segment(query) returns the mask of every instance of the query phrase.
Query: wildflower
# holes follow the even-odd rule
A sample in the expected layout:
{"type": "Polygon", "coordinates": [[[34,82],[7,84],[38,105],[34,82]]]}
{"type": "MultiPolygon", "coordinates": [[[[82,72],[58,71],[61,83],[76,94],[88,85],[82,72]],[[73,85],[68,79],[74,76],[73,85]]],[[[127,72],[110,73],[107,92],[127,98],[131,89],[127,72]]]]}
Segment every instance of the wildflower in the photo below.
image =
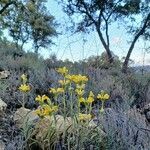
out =
{"type": "Polygon", "coordinates": [[[25,84],[21,84],[21,86],[19,88],[20,91],[23,92],[28,92],[32,89],[31,88],[29,85],[25,84]]]}
{"type": "Polygon", "coordinates": [[[109,94],[108,94],[103,91],[101,91],[101,93],[97,95],[97,98],[101,100],[102,101],[108,100],[110,98],[109,94]]]}
{"type": "Polygon", "coordinates": [[[91,120],[92,116],[91,114],[85,114],[79,113],[79,120],[82,121],[86,121],[89,120],[87,121],[91,120]]]}
{"type": "Polygon", "coordinates": [[[52,114],[52,112],[54,112],[53,108],[48,105],[44,105],[43,107],[44,111],[44,115],[47,116],[52,114]]]}
{"type": "Polygon", "coordinates": [[[74,82],[77,84],[78,82],[79,84],[82,83],[89,81],[87,80],[89,79],[85,76],[83,76],[79,74],[79,75],[74,76],[73,81],[74,82]]]}
{"type": "Polygon", "coordinates": [[[35,99],[37,101],[41,103],[44,103],[44,101],[47,101],[51,99],[47,96],[45,95],[40,96],[39,94],[35,99]]]}
{"type": "Polygon", "coordinates": [[[22,73],[21,78],[23,82],[24,85],[27,81],[27,77],[24,73],[23,75],[22,73]]]}
{"type": "Polygon", "coordinates": [[[73,75],[68,74],[65,76],[68,80],[72,81],[73,75]]]}
{"type": "Polygon", "coordinates": [[[97,96],[97,98],[101,100],[102,101],[102,105],[100,111],[101,113],[104,112],[104,102],[110,98],[110,95],[103,91],[101,91],[97,96]]]}
{"type": "Polygon", "coordinates": [[[83,96],[84,92],[84,90],[80,89],[76,89],[75,91],[79,97],[83,96]]]}
{"type": "Polygon", "coordinates": [[[57,94],[59,94],[64,93],[64,89],[62,88],[51,88],[50,91],[50,93],[57,94]]]}
{"type": "Polygon", "coordinates": [[[44,117],[44,109],[40,108],[39,108],[35,110],[35,113],[40,117],[44,117]]]}
{"type": "Polygon", "coordinates": [[[58,67],[57,72],[63,75],[67,75],[68,73],[68,69],[65,67],[61,67],[63,68],[59,68],[58,67]]]}
{"type": "Polygon", "coordinates": [[[90,91],[89,95],[86,102],[89,104],[91,104],[94,100],[94,95],[92,91],[90,91]]]}
{"type": "Polygon", "coordinates": [[[88,81],[88,78],[85,76],[83,76],[79,74],[80,75],[72,75],[70,79],[72,81],[76,84],[79,84],[84,83],[88,81]]]}
{"type": "Polygon", "coordinates": [[[42,108],[39,108],[34,112],[41,117],[49,116],[50,114],[50,116],[57,111],[58,111],[58,106],[54,106],[45,105],[44,104],[42,108]]]}
{"type": "Polygon", "coordinates": [[[88,97],[86,102],[89,104],[92,104],[90,103],[94,102],[94,98],[90,96],[88,97]]]}
{"type": "Polygon", "coordinates": [[[85,98],[81,97],[80,99],[79,97],[79,103],[85,103],[85,101],[86,103],[85,98]]]}
{"type": "Polygon", "coordinates": [[[91,92],[90,90],[89,97],[94,97],[94,95],[92,91],[91,92]]]}
{"type": "Polygon", "coordinates": [[[69,84],[71,82],[68,80],[59,80],[58,83],[59,83],[63,86],[65,86],[69,84]]]}

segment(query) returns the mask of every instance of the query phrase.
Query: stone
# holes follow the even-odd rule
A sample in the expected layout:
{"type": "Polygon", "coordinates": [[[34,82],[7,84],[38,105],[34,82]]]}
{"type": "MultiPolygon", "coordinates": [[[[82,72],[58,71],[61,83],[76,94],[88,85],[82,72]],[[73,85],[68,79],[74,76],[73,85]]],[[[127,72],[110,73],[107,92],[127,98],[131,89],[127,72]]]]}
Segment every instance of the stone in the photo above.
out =
{"type": "Polygon", "coordinates": [[[6,110],[7,106],[7,105],[1,98],[0,101],[0,114],[1,114],[6,110]]]}
{"type": "Polygon", "coordinates": [[[56,115],[55,120],[53,116],[51,117],[46,117],[38,121],[35,127],[36,139],[37,140],[44,139],[41,137],[44,137],[47,133],[50,127],[54,127],[57,133],[60,134],[64,132],[66,128],[67,131],[71,131],[72,125],[72,121],[71,117],[66,117],[65,121],[64,118],[64,117],[60,115],[56,115]]]}
{"type": "Polygon", "coordinates": [[[15,113],[13,118],[15,122],[17,127],[22,128],[24,124],[25,123],[29,122],[33,123],[37,120],[39,119],[38,114],[37,116],[35,112],[30,110],[31,109],[27,109],[22,107],[18,109],[15,113]]]}
{"type": "Polygon", "coordinates": [[[0,140],[0,150],[5,150],[5,146],[4,142],[0,140]]]}
{"type": "Polygon", "coordinates": [[[144,111],[150,111],[150,103],[144,106],[144,111]]]}
{"type": "Polygon", "coordinates": [[[9,77],[10,76],[10,72],[6,70],[5,71],[1,71],[0,74],[0,79],[5,79],[9,77]]]}

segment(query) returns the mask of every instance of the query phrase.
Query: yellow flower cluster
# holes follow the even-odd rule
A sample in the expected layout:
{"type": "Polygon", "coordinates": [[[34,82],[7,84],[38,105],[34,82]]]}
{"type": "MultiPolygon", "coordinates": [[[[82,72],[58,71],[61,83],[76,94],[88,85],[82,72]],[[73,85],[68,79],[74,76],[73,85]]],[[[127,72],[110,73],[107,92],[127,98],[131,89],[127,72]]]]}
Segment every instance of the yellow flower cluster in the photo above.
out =
{"type": "Polygon", "coordinates": [[[88,78],[85,76],[83,76],[79,74],[80,75],[68,75],[65,77],[76,84],[79,84],[84,83],[88,81],[88,78]]]}
{"type": "Polygon", "coordinates": [[[105,91],[101,91],[97,96],[97,98],[101,100],[102,101],[108,100],[110,98],[109,93],[108,95],[105,91]]]}
{"type": "Polygon", "coordinates": [[[54,113],[58,111],[58,106],[54,106],[46,105],[47,104],[44,105],[40,108],[39,108],[36,110],[35,111],[36,114],[41,117],[50,116],[54,113]]]}
{"type": "Polygon", "coordinates": [[[63,87],[69,84],[70,82],[70,80],[60,80],[57,82],[63,86],[63,87]]]}
{"type": "Polygon", "coordinates": [[[98,99],[102,101],[102,105],[100,111],[100,112],[104,112],[104,102],[110,98],[110,95],[104,91],[101,91],[97,96],[98,99]]]}
{"type": "Polygon", "coordinates": [[[79,121],[84,121],[91,120],[92,116],[91,114],[87,114],[79,113],[79,117],[78,115],[79,121]]]}
{"type": "Polygon", "coordinates": [[[79,102],[81,103],[88,104],[92,104],[94,101],[94,95],[92,91],[91,90],[87,99],[86,99],[82,97],[79,98],[79,102]]]}
{"type": "Polygon", "coordinates": [[[47,101],[51,99],[47,96],[45,95],[40,96],[39,94],[35,99],[36,101],[40,103],[45,103],[43,102],[47,101]]]}
{"type": "Polygon", "coordinates": [[[44,117],[50,115],[50,116],[54,114],[52,113],[54,113],[58,111],[58,106],[52,104],[49,97],[45,95],[40,96],[39,94],[35,99],[38,103],[39,101],[40,107],[41,108],[39,108],[34,112],[41,117],[44,117]]]}
{"type": "Polygon", "coordinates": [[[32,89],[31,88],[27,83],[27,77],[24,73],[22,76],[21,74],[22,83],[24,83],[20,85],[19,90],[22,92],[28,92],[32,89]]]}
{"type": "Polygon", "coordinates": [[[58,68],[56,71],[64,76],[68,74],[68,69],[65,67],[61,67],[63,68],[58,68]]]}
{"type": "MultiPolygon", "coordinates": [[[[86,98],[83,97],[85,92],[85,87],[86,83],[88,80],[87,76],[84,76],[80,74],[75,75],[75,74],[72,75],[67,73],[69,72],[68,69],[65,67],[61,68],[58,68],[57,71],[58,72],[62,74],[64,78],[63,80],[59,80],[58,83],[60,83],[63,88],[64,86],[64,89],[72,89],[69,91],[75,93],[77,97],[78,111],[78,116],[80,119],[81,120],[89,120],[90,117],[91,119],[91,115],[90,115],[92,107],[92,103],[94,102],[94,95],[92,91],[90,91],[89,96],[86,98]],[[80,105],[81,103],[85,105],[87,111],[85,112],[88,113],[90,114],[81,114],[80,111],[80,105]],[[75,84],[75,89],[74,86],[72,86],[72,83],[75,84]],[[68,87],[70,88],[65,88],[68,87]],[[79,114],[80,112],[80,116],[79,114]]],[[[49,90],[53,93],[58,93],[56,92],[58,91],[50,89],[52,90],[49,90]]],[[[73,109],[73,106],[72,107],[73,109]]]]}
{"type": "Polygon", "coordinates": [[[25,84],[21,84],[19,88],[20,91],[23,92],[28,92],[32,89],[31,88],[29,85],[25,84]]]}
{"type": "Polygon", "coordinates": [[[48,91],[51,93],[55,94],[59,94],[64,93],[64,89],[62,88],[52,88],[48,91]]]}
{"type": "MultiPolygon", "coordinates": [[[[70,92],[71,100],[70,105],[71,109],[71,115],[74,115],[74,110],[72,110],[75,107],[72,105],[76,104],[72,101],[74,96],[76,96],[77,101],[76,102],[77,114],[75,114],[81,122],[82,121],[90,121],[92,117],[91,115],[92,109],[92,104],[94,101],[94,97],[95,97],[92,91],[90,91],[88,96],[85,99],[84,95],[85,91],[85,87],[86,83],[88,80],[87,76],[84,76],[80,74],[78,75],[71,75],[69,74],[69,70],[65,67],[61,67],[63,68],[57,68],[59,69],[55,70],[63,76],[63,79],[59,80],[58,82],[61,86],[57,88],[51,88],[50,87],[49,92],[55,95],[54,99],[57,103],[57,99],[60,94],[65,93],[66,91],[66,93],[70,92]],[[80,107],[81,103],[85,105],[85,107],[81,108],[80,107]],[[85,112],[84,114],[84,109],[86,110],[85,112]]],[[[42,117],[49,115],[53,115],[57,110],[58,112],[58,106],[53,105],[49,97],[45,95],[42,96],[38,95],[35,100],[40,103],[40,108],[36,110],[36,113],[41,117],[42,117]]],[[[102,102],[102,106],[100,110],[102,113],[104,110],[104,102],[110,98],[109,94],[103,91],[102,91],[97,95],[97,99],[100,99],[102,102]]],[[[67,95],[63,94],[62,97],[64,108],[64,117],[66,114],[66,104],[67,104],[66,100],[66,96],[67,95]]],[[[23,75],[22,78],[25,82],[26,78],[25,75],[24,77],[23,75]]]]}
{"type": "Polygon", "coordinates": [[[84,93],[84,89],[78,89],[78,87],[75,91],[79,97],[82,97],[84,93]]]}
{"type": "Polygon", "coordinates": [[[94,102],[94,95],[92,91],[91,90],[87,99],[87,103],[91,104],[92,103],[94,102]]]}

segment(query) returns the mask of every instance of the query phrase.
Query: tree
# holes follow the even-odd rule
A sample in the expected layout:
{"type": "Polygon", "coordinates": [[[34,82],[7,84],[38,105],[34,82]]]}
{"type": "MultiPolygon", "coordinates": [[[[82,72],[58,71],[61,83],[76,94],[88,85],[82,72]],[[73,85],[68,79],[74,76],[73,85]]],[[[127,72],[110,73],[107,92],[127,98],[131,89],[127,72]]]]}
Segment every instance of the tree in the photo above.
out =
{"type": "Polygon", "coordinates": [[[122,72],[126,73],[127,71],[128,66],[130,59],[130,57],[136,43],[140,37],[143,37],[145,41],[146,40],[150,40],[150,1],[148,0],[136,0],[138,1],[132,0],[131,2],[131,0],[122,7],[124,10],[122,12],[126,11],[127,12],[128,10],[126,17],[128,17],[128,21],[130,24],[131,25],[127,26],[126,25],[128,33],[132,34],[133,35],[132,40],[130,45],[126,56],[122,67],[122,72]],[[133,11],[134,13],[131,12],[133,11]],[[137,19],[140,18],[142,19],[137,19]],[[129,9],[130,11],[128,11],[129,9]],[[131,24],[132,22],[132,26],[131,24]],[[135,24],[136,22],[136,26],[135,24]]]}
{"type": "Polygon", "coordinates": [[[117,7],[119,0],[117,2],[113,0],[95,0],[91,1],[79,0],[71,0],[65,1],[67,0],[61,0],[64,10],[69,16],[73,16],[77,14],[78,14],[83,17],[82,18],[77,20],[77,26],[76,31],[79,32],[86,32],[87,30],[87,28],[94,27],[98,34],[100,40],[107,53],[109,62],[112,63],[113,61],[113,59],[110,48],[109,30],[109,26],[113,20],[114,20],[113,15],[117,7]],[[104,31],[106,32],[103,32],[104,31]]]}
{"type": "Polygon", "coordinates": [[[122,67],[122,71],[126,73],[131,54],[133,50],[134,46],[139,38],[143,35],[145,35],[145,37],[149,37],[149,11],[150,13],[149,4],[149,0],[61,0],[62,5],[65,12],[70,16],[80,15],[80,19],[77,19],[76,22],[77,27],[77,31],[82,32],[86,32],[88,28],[94,27],[94,28],[98,34],[100,40],[107,53],[108,59],[111,64],[114,60],[110,49],[109,28],[110,26],[114,21],[118,21],[119,24],[121,20],[122,21],[127,29],[128,33],[132,34],[133,36],[133,40],[132,40],[125,60],[122,67]],[[131,23],[134,24],[139,20],[138,17],[140,14],[142,17],[140,21],[141,25],[140,26],[134,25],[136,26],[131,26],[131,23]]]}
{"type": "Polygon", "coordinates": [[[20,45],[20,43],[22,48],[23,48],[24,44],[28,42],[29,41],[33,41],[33,45],[35,49],[35,52],[38,53],[39,48],[42,47],[46,48],[49,44],[53,44],[52,43],[51,37],[57,35],[57,33],[55,29],[54,16],[50,15],[46,8],[45,4],[46,0],[25,0],[27,1],[19,0],[1,0],[0,5],[0,25],[1,29],[8,29],[10,36],[13,37],[14,42],[15,40],[16,45],[20,45]]]}

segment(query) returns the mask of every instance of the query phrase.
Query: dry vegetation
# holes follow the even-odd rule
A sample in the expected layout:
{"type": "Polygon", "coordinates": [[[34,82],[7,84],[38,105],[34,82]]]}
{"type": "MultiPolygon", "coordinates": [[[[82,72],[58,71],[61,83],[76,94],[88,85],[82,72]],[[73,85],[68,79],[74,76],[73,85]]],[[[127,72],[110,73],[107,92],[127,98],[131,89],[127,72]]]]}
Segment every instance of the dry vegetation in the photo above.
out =
{"type": "Polygon", "coordinates": [[[53,56],[46,60],[33,53],[26,53],[13,48],[13,45],[6,43],[0,46],[0,65],[1,69],[0,90],[0,97],[7,105],[6,111],[0,112],[0,139],[5,145],[6,150],[11,150],[47,149],[56,149],[60,150],[67,149],[73,149],[100,150],[98,149],[107,150],[149,150],[150,144],[150,105],[149,107],[150,100],[149,96],[150,92],[150,75],[149,73],[142,75],[140,73],[136,73],[131,69],[130,73],[126,74],[121,73],[119,65],[115,66],[109,66],[105,67],[105,61],[101,61],[98,65],[94,62],[94,58],[92,59],[74,63],[57,60],[56,56],[53,56]],[[24,114],[21,119],[16,118],[17,113],[21,110],[24,114]],[[103,90],[106,92],[99,92],[103,90]]]}

